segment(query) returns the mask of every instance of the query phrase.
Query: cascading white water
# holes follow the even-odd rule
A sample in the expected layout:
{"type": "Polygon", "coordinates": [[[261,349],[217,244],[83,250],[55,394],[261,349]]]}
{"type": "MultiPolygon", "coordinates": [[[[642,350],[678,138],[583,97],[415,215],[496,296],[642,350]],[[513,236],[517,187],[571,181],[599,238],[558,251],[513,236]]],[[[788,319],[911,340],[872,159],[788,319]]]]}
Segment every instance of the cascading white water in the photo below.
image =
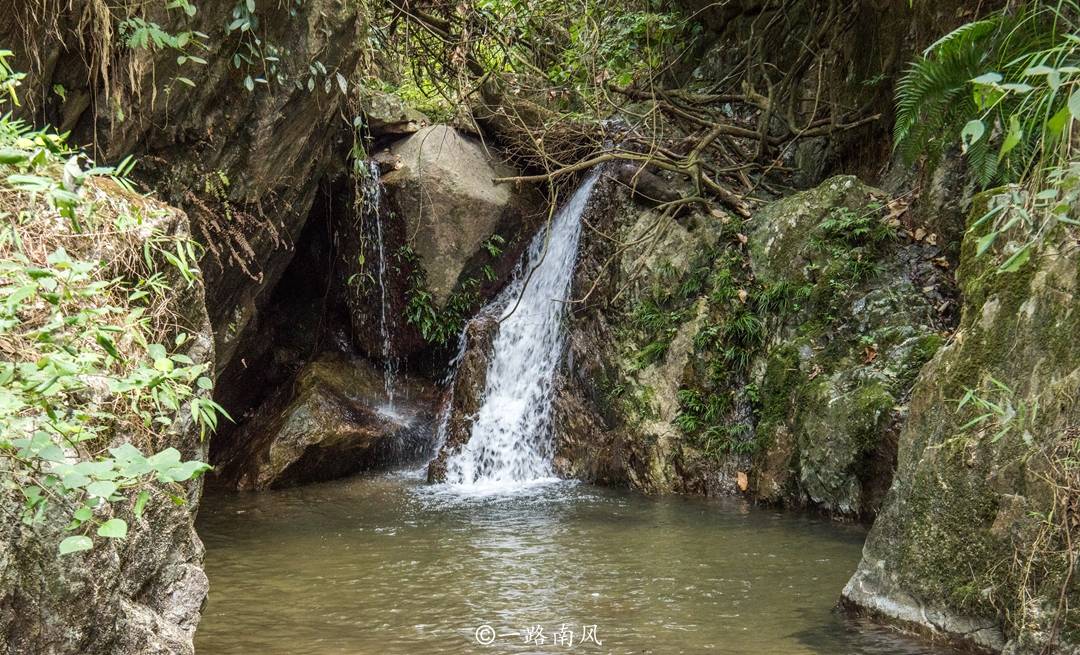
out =
{"type": "Polygon", "coordinates": [[[567,297],[576,262],[582,215],[599,173],[594,170],[575,192],[568,203],[557,212],[548,230],[539,232],[531,244],[526,262],[514,280],[494,302],[501,303],[502,313],[487,373],[484,395],[467,443],[447,459],[447,483],[463,485],[498,486],[523,483],[552,477],[553,448],[550,421],[554,377],[563,345],[562,321],[567,297]]]}
{"type": "Polygon", "coordinates": [[[397,362],[392,349],[390,334],[391,328],[388,311],[388,297],[386,285],[386,272],[387,266],[384,245],[382,211],[382,189],[379,165],[371,160],[368,167],[368,177],[363,187],[364,212],[374,217],[377,244],[378,268],[378,282],[380,289],[380,324],[381,352],[383,363],[384,386],[387,397],[387,411],[392,414],[394,410],[395,381],[397,372],[397,362]]]}

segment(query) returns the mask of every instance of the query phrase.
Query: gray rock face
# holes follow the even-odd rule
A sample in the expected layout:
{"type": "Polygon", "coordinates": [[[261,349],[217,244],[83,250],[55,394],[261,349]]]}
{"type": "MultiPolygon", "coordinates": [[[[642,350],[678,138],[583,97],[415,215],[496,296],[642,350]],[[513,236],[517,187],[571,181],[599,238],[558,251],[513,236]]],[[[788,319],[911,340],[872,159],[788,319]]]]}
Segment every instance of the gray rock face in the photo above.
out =
{"type": "Polygon", "coordinates": [[[880,504],[894,465],[896,434],[915,375],[941,342],[935,281],[942,273],[930,262],[938,251],[913,243],[884,222],[886,195],[849,177],[834,177],[818,187],[771,204],[756,215],[749,245],[754,272],[767,294],[785,297],[777,304],[787,307],[769,317],[772,335],[753,377],[760,390],[760,418],[756,431],[761,447],[750,477],[751,492],[761,499],[797,506],[813,506],[837,515],[872,517],[880,504]]]}
{"type": "MultiPolygon", "coordinates": [[[[1001,235],[987,254],[976,256],[977,243],[989,225],[983,224],[965,234],[957,276],[963,300],[959,330],[920,373],[911,398],[908,421],[900,434],[897,472],[883,509],[867,539],[859,568],[842,593],[848,605],[943,637],[1006,653],[1078,653],[1076,606],[1080,603],[1075,582],[1077,471],[1073,462],[1080,438],[1080,311],[1080,255],[1064,231],[1053,232],[1017,272],[997,271],[1022,233],[1001,235]],[[975,396],[962,406],[958,401],[971,392],[975,396]]],[[[988,205],[986,197],[977,197],[970,223],[983,216],[988,205]]]]}
{"type": "Polygon", "coordinates": [[[402,135],[414,133],[429,125],[431,121],[422,113],[410,107],[396,95],[368,90],[363,90],[361,96],[361,107],[366,121],[365,125],[373,137],[381,137],[389,135],[402,135]]]}
{"type": "Polygon", "coordinates": [[[428,442],[434,415],[434,390],[401,377],[397,383],[397,399],[393,408],[388,406],[381,373],[366,363],[334,355],[326,355],[305,365],[292,386],[283,388],[266,402],[232,439],[229,450],[220,455],[220,478],[230,486],[247,490],[260,490],[342,477],[362,470],[404,461],[421,454],[415,450],[428,442]]]}
{"type": "Polygon", "coordinates": [[[165,493],[154,494],[141,520],[124,514],[130,529],[126,541],[101,543],[90,552],[59,557],[56,546],[67,534],[56,528],[61,525],[47,517],[43,525],[30,528],[20,523],[21,499],[6,491],[0,499],[0,651],[8,655],[191,655],[194,651],[192,641],[209,584],[202,568],[203,547],[191,524],[194,505],[176,507],[165,493]]]}
{"type": "Polygon", "coordinates": [[[383,182],[400,218],[404,219],[409,242],[426,271],[429,289],[437,305],[443,306],[458,283],[467,263],[504,221],[520,221],[522,209],[517,205],[512,185],[492,183],[493,178],[515,175],[514,171],[496,160],[479,141],[464,136],[446,125],[435,125],[421,130],[392,146],[391,151],[396,158],[395,167],[383,176],[383,182]]]}

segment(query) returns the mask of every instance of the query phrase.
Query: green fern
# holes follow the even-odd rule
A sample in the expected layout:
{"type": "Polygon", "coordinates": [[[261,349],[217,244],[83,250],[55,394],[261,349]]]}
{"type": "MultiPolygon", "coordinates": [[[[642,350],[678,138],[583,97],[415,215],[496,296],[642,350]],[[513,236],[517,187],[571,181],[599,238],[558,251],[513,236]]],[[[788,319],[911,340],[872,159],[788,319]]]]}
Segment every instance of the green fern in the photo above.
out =
{"type": "Polygon", "coordinates": [[[1070,90],[1080,82],[1080,39],[1075,35],[1080,27],[1080,4],[1073,0],[1033,0],[1008,7],[987,18],[965,24],[936,41],[909,68],[897,86],[894,143],[909,164],[922,155],[934,162],[949,144],[960,134],[971,173],[980,184],[1018,181],[1057,162],[1056,155],[1069,111],[1066,106],[1070,90]]]}
{"type": "Polygon", "coordinates": [[[963,118],[976,112],[976,108],[967,90],[971,80],[983,72],[988,63],[984,40],[988,37],[990,21],[980,21],[980,30],[959,28],[942,39],[943,50],[935,51],[912,64],[897,86],[897,115],[894,130],[894,139],[906,161],[911,162],[929,147],[936,156],[944,148],[941,138],[962,124],[963,118]]]}

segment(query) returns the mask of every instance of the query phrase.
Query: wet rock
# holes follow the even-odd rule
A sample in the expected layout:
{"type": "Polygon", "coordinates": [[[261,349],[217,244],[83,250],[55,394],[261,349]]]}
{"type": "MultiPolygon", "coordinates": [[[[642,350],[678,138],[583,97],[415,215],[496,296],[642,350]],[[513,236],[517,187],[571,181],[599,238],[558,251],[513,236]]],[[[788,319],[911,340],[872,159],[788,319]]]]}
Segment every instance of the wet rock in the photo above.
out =
{"type": "Polygon", "coordinates": [[[498,330],[498,317],[493,310],[474,317],[466,326],[462,353],[451,386],[447,392],[443,405],[447,414],[438,456],[429,464],[428,479],[432,482],[440,482],[446,479],[446,461],[470,438],[472,426],[483,400],[488,367],[491,359],[493,342],[498,330]]]}
{"type": "Polygon", "coordinates": [[[363,362],[336,355],[325,355],[305,365],[292,385],[279,389],[233,437],[230,447],[218,457],[219,477],[222,482],[237,489],[258,490],[332,479],[367,470],[408,462],[421,456],[430,438],[434,413],[434,389],[401,376],[397,381],[394,407],[389,407],[381,372],[363,362]]]}

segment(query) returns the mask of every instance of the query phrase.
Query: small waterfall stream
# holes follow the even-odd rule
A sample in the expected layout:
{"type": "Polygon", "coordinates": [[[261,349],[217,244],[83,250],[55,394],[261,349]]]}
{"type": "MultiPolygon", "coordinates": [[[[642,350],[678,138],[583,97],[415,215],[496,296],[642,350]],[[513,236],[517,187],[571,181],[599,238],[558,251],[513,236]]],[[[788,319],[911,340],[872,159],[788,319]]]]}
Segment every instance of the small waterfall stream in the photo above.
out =
{"type": "Polygon", "coordinates": [[[396,358],[393,352],[390,335],[392,327],[388,303],[388,294],[386,286],[387,265],[385,251],[383,231],[382,201],[383,191],[381,183],[379,165],[372,160],[368,165],[368,176],[363,186],[363,211],[374,218],[375,224],[377,263],[377,280],[380,290],[380,318],[379,325],[382,353],[384,386],[387,398],[386,412],[394,413],[395,382],[398,368],[396,358]]]}
{"type": "Polygon", "coordinates": [[[487,373],[483,401],[472,427],[469,441],[447,460],[447,483],[491,487],[511,486],[552,477],[553,446],[550,422],[554,378],[563,345],[562,318],[576,262],[582,215],[599,172],[593,171],[554,217],[548,230],[540,231],[530,245],[526,262],[514,280],[492,304],[503,309],[487,373]]]}

